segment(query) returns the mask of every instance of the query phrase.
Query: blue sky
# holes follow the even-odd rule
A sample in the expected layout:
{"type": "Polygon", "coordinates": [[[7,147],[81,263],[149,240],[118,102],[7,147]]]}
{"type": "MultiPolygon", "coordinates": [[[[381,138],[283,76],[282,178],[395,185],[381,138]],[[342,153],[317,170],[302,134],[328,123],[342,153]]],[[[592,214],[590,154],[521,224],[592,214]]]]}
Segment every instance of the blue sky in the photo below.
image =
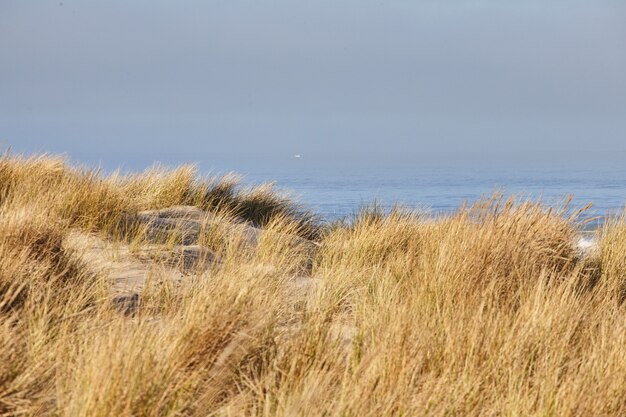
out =
{"type": "Polygon", "coordinates": [[[100,1],[80,0],[46,1],[0,0],[0,142],[17,150],[96,154],[108,152],[159,153],[254,152],[368,151],[373,152],[555,151],[560,149],[626,151],[626,1],[409,1],[331,0],[219,1],[100,1]]]}

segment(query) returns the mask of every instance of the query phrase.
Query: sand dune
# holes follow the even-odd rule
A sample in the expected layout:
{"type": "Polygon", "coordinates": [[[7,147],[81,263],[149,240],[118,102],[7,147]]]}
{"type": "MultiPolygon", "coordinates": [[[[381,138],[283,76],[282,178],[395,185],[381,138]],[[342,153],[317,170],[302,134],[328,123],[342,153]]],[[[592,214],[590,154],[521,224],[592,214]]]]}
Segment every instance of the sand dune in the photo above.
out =
{"type": "MultiPolygon", "coordinates": [[[[227,234],[236,228],[242,237],[241,250],[254,251],[262,233],[272,233],[281,237],[279,233],[264,231],[239,219],[227,225],[213,214],[192,206],[175,206],[159,210],[143,211],[132,217],[132,221],[146,228],[145,233],[146,241],[133,249],[130,244],[108,241],[97,235],[84,232],[77,229],[71,232],[64,241],[66,248],[77,254],[86,267],[94,273],[106,276],[111,285],[112,301],[123,311],[127,313],[134,311],[139,302],[141,293],[150,279],[158,284],[166,281],[176,287],[186,279],[203,274],[210,268],[219,267],[222,262],[218,254],[199,244],[200,236],[203,230],[225,226],[227,234]],[[178,242],[170,246],[165,242],[178,242]]],[[[314,288],[318,281],[309,276],[299,274],[293,276],[293,295],[297,297],[307,297],[314,288]]],[[[288,237],[307,247],[312,257],[319,244],[297,236],[288,237]]]]}

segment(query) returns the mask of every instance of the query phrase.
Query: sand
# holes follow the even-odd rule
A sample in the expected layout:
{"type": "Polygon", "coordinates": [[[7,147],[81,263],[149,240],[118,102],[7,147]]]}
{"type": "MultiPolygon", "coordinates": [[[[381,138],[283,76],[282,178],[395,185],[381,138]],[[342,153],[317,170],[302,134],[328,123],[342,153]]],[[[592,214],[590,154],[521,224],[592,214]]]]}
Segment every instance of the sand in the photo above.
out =
{"type": "MultiPolygon", "coordinates": [[[[173,284],[176,289],[186,280],[190,280],[203,274],[213,267],[220,267],[222,261],[215,253],[199,245],[198,241],[203,227],[210,227],[220,222],[213,215],[191,206],[177,206],[161,210],[139,212],[132,220],[146,227],[148,242],[132,249],[129,244],[109,241],[97,235],[75,230],[71,233],[64,243],[66,248],[76,253],[84,264],[91,272],[106,277],[110,284],[112,302],[122,312],[132,314],[140,303],[140,295],[149,282],[173,284]],[[173,245],[164,243],[175,239],[177,244],[173,245]]],[[[295,298],[307,298],[315,289],[319,281],[309,275],[295,275],[289,290],[295,298]]],[[[255,249],[263,230],[242,222],[235,225],[243,237],[242,248],[249,250],[255,249]]],[[[289,236],[293,240],[303,243],[313,252],[317,248],[317,244],[295,236],[289,236]]]]}

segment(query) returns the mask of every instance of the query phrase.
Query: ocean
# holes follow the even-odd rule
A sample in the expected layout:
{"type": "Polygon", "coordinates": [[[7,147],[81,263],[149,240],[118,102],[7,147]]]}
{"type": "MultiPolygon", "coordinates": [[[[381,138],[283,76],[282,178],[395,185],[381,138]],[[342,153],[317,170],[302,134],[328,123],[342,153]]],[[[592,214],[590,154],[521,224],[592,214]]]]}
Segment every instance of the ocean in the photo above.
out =
{"type": "Polygon", "coordinates": [[[582,217],[588,218],[621,212],[626,204],[626,152],[594,152],[499,153],[461,152],[417,153],[340,153],[324,152],[304,153],[192,153],[142,154],[122,153],[107,155],[81,155],[72,159],[92,165],[100,165],[106,172],[120,167],[125,171],[138,171],[150,166],[156,160],[167,166],[174,166],[186,162],[195,163],[203,175],[220,175],[231,171],[243,175],[243,184],[275,183],[277,189],[288,193],[308,208],[330,221],[351,216],[362,207],[375,202],[381,207],[389,208],[395,205],[427,211],[434,215],[453,212],[465,202],[471,203],[495,192],[502,192],[542,201],[548,206],[558,207],[568,195],[573,194],[572,211],[589,203],[594,204],[582,217]]]}

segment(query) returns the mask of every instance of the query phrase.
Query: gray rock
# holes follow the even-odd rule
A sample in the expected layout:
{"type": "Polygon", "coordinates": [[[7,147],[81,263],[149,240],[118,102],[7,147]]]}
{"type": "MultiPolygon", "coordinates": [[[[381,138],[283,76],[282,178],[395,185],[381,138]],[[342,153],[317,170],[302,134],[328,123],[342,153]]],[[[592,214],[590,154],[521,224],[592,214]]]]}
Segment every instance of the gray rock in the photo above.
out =
{"type": "Polygon", "coordinates": [[[125,315],[130,316],[135,316],[136,313],[139,306],[139,294],[135,293],[122,295],[117,296],[112,299],[113,308],[117,311],[125,315]]]}

